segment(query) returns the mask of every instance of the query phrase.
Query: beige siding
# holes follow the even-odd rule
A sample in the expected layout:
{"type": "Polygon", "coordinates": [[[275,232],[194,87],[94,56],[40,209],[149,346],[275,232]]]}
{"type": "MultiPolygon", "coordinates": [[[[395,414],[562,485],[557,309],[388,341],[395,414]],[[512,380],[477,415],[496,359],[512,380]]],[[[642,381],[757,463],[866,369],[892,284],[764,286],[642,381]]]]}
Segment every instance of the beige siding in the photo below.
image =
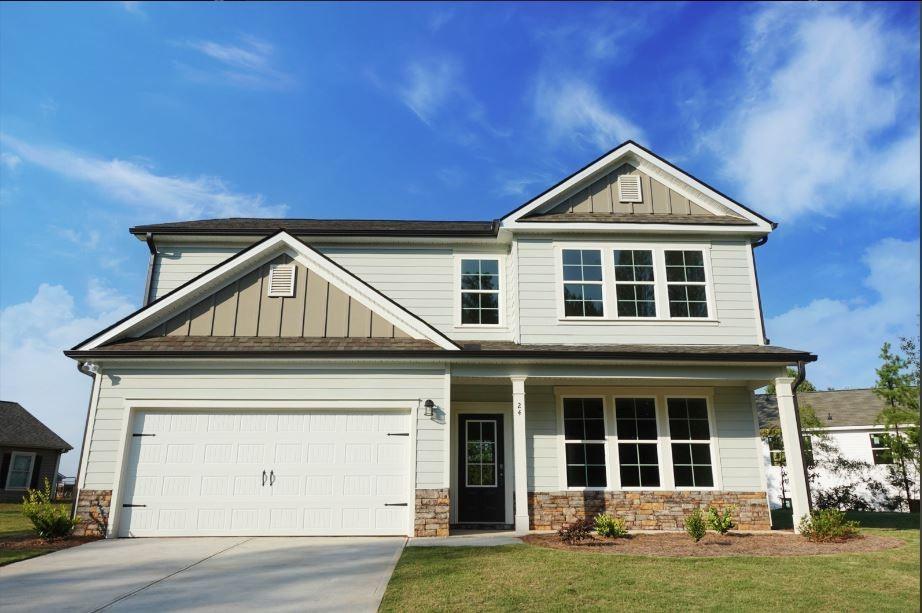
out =
{"type": "MultiPolygon", "coordinates": [[[[323,400],[328,399],[364,401],[404,400],[416,398],[431,398],[438,406],[442,406],[444,393],[444,371],[440,369],[362,368],[242,368],[238,366],[231,371],[187,367],[180,369],[108,369],[103,376],[88,452],[86,479],[82,487],[89,489],[112,489],[115,479],[118,443],[124,433],[127,399],[236,401],[247,400],[323,400]]],[[[419,411],[417,426],[417,458],[416,475],[418,488],[444,488],[443,446],[445,440],[444,425],[419,411]]]]}
{"type": "Polygon", "coordinates": [[[714,400],[714,408],[723,483],[723,489],[741,491],[758,491],[763,489],[760,467],[761,457],[761,440],[756,429],[751,402],[751,392],[745,387],[720,387],[715,389],[714,400]]]}
{"type": "Polygon", "coordinates": [[[238,247],[195,246],[187,245],[173,246],[157,244],[158,254],[152,277],[151,290],[152,300],[162,296],[211,268],[219,264],[239,251],[238,247]]]}

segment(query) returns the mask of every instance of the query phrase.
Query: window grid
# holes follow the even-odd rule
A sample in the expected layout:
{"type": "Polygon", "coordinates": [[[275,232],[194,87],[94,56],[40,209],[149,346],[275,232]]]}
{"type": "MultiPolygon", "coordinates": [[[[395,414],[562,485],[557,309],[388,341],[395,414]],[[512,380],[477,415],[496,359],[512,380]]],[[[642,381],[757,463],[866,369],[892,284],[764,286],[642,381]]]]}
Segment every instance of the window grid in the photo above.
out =
{"type": "Polygon", "coordinates": [[[499,325],[499,300],[500,286],[499,259],[482,259],[466,258],[461,260],[461,325],[499,325]]]}
{"type": "Polygon", "coordinates": [[[564,312],[567,317],[604,317],[603,280],[601,250],[595,249],[563,249],[562,254],[563,274],[564,312]]]}
{"type": "Polygon", "coordinates": [[[703,252],[698,250],[665,250],[664,255],[666,270],[666,279],[670,318],[708,318],[708,310],[705,267],[703,252]]]}
{"type": "Polygon", "coordinates": [[[615,414],[621,487],[660,487],[658,447],[658,434],[655,398],[615,398],[615,414]],[[633,441],[628,444],[622,441],[633,441]]]}
{"type": "Polygon", "coordinates": [[[890,435],[886,434],[870,434],[870,438],[873,460],[875,465],[884,465],[893,464],[893,458],[890,435]]]}
{"type": "Polygon", "coordinates": [[[614,249],[613,253],[615,276],[616,310],[618,317],[656,317],[655,282],[653,254],[652,250],[622,250],[614,249]]]}
{"type": "Polygon", "coordinates": [[[496,431],[497,432],[495,420],[467,420],[466,425],[466,471],[465,482],[467,487],[497,487],[496,431]]]}
{"type": "Polygon", "coordinates": [[[607,487],[606,469],[607,465],[605,445],[604,402],[602,398],[564,398],[563,403],[563,411],[567,483],[567,487],[607,487]]]}
{"type": "Polygon", "coordinates": [[[11,456],[9,471],[7,477],[6,489],[15,490],[23,490],[28,488],[32,473],[35,455],[30,453],[21,453],[13,452],[11,456]]]}
{"type": "Polygon", "coordinates": [[[714,481],[711,452],[709,420],[707,410],[707,401],[702,398],[667,398],[667,406],[675,487],[714,487],[714,481]]]}

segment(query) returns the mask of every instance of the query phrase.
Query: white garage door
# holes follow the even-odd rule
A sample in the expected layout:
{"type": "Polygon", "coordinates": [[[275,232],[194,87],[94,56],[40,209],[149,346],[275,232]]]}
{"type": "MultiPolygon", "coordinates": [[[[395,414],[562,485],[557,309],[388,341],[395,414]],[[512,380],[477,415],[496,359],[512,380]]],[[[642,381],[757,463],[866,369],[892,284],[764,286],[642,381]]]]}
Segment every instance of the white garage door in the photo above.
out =
{"type": "Polygon", "coordinates": [[[407,535],[411,499],[409,417],[408,413],[353,411],[282,413],[246,412],[168,412],[146,411],[136,415],[131,429],[119,528],[119,536],[256,535],[407,535]]]}

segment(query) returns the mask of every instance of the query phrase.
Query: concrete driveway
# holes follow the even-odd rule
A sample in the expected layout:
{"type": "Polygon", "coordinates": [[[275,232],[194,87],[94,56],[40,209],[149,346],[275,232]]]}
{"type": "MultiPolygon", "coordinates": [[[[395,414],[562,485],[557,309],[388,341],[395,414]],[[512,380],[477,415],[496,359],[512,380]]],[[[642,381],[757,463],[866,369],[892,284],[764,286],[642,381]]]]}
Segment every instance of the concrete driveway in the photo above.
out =
{"type": "Polygon", "coordinates": [[[376,611],[406,539],[402,538],[282,538],[208,537],[204,538],[156,538],[105,540],[67,549],[0,568],[0,599],[3,611],[101,611],[245,610],[376,611]]]}

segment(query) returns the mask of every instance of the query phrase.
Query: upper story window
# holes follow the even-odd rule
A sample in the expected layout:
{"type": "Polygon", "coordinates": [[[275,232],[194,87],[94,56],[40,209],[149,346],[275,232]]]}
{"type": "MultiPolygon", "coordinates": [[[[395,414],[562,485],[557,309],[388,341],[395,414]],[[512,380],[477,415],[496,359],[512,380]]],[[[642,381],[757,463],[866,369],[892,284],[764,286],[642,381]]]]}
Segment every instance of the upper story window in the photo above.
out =
{"type": "Polygon", "coordinates": [[[656,317],[656,308],[653,252],[649,250],[617,250],[613,251],[614,257],[615,285],[617,313],[619,317],[656,317]]]}
{"type": "Polygon", "coordinates": [[[890,435],[886,434],[870,434],[870,439],[874,464],[878,465],[893,464],[893,459],[890,435]]]}
{"type": "Polygon", "coordinates": [[[681,251],[665,250],[666,277],[670,316],[676,318],[708,318],[708,310],[705,269],[703,253],[699,251],[681,251]]]}
{"type": "Polygon", "coordinates": [[[461,296],[461,317],[460,321],[462,325],[498,325],[500,321],[499,307],[500,303],[500,282],[499,259],[473,258],[463,258],[461,262],[460,288],[461,296]]]}
{"type": "Polygon", "coordinates": [[[676,487],[712,487],[714,483],[712,464],[710,438],[710,430],[706,400],[702,398],[668,398],[667,404],[673,466],[674,482],[676,487]]]}
{"type": "Polygon", "coordinates": [[[606,474],[606,456],[604,410],[604,402],[602,398],[566,398],[563,402],[563,412],[567,487],[605,487],[607,483],[606,474]]]}
{"type": "Polygon", "coordinates": [[[563,267],[563,274],[564,312],[567,317],[602,317],[604,313],[602,259],[600,250],[565,249],[562,251],[563,267]]]}
{"type": "Polygon", "coordinates": [[[660,481],[658,453],[656,408],[654,398],[615,398],[615,415],[621,483],[621,487],[660,487],[660,481]]]}

